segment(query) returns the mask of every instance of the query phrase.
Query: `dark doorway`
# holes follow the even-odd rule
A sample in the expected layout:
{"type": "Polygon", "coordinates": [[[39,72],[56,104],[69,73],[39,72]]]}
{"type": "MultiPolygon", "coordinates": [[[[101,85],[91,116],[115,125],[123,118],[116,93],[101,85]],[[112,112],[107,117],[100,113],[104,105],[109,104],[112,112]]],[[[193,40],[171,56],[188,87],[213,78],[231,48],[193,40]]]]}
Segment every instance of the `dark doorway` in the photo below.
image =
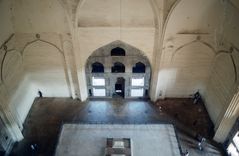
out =
{"type": "Polygon", "coordinates": [[[115,84],[115,94],[124,98],[125,94],[125,79],[123,77],[119,77],[118,79],[117,77],[117,80],[115,84]]]}

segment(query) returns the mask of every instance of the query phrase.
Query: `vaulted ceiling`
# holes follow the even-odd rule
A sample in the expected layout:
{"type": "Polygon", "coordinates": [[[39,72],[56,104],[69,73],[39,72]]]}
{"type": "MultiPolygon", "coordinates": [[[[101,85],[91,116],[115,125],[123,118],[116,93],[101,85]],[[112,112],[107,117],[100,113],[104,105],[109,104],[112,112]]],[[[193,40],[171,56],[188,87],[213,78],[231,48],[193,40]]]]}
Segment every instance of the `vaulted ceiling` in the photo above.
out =
{"type": "Polygon", "coordinates": [[[126,27],[154,27],[154,17],[152,9],[149,0],[105,0],[101,1],[97,0],[89,0],[85,1],[77,15],[78,17],[78,26],[81,27],[115,27],[119,26],[126,27]]]}

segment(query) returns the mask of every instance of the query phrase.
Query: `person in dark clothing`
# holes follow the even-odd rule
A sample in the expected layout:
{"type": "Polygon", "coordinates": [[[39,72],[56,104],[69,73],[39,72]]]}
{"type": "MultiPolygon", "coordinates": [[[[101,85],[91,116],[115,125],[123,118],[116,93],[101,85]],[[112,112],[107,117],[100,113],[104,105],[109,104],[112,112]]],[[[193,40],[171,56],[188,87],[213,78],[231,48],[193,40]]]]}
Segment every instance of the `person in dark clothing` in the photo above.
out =
{"type": "Polygon", "coordinates": [[[198,90],[193,96],[193,103],[196,104],[201,100],[201,96],[198,90]]]}
{"type": "Polygon", "coordinates": [[[37,154],[38,148],[37,144],[31,144],[30,147],[31,148],[32,156],[38,155],[37,154]]]}
{"type": "Polygon", "coordinates": [[[41,99],[43,96],[41,91],[39,89],[38,94],[41,99]]]}

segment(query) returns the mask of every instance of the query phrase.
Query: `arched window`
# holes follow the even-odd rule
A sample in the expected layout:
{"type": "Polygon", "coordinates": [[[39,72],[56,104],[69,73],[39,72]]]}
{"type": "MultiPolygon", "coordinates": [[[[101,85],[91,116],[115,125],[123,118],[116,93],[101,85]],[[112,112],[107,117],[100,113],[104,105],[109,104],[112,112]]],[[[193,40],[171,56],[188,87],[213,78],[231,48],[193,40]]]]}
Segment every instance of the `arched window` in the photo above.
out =
{"type": "Polygon", "coordinates": [[[92,73],[104,73],[104,68],[103,64],[99,63],[100,62],[96,62],[92,64],[92,73]]]}
{"type": "Polygon", "coordinates": [[[124,64],[120,63],[121,62],[117,62],[113,64],[115,65],[111,68],[111,72],[114,73],[124,73],[125,72],[125,68],[124,64]]]}
{"type": "Polygon", "coordinates": [[[111,50],[111,56],[125,56],[125,50],[119,47],[117,47],[111,50]]]}
{"type": "Polygon", "coordinates": [[[145,73],[145,65],[143,63],[139,62],[137,63],[136,63],[132,70],[133,73],[145,73]]]}

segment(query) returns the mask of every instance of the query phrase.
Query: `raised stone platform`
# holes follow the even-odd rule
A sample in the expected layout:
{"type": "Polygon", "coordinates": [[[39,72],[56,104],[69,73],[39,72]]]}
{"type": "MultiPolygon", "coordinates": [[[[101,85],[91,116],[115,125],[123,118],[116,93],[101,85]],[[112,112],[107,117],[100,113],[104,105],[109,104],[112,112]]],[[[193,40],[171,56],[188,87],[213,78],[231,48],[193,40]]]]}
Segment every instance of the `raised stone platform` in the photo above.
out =
{"type": "Polygon", "coordinates": [[[132,155],[135,156],[180,156],[180,152],[177,139],[175,134],[174,127],[169,124],[162,124],[132,125],[122,125],[100,124],[66,124],[62,126],[62,130],[57,147],[55,155],[58,156],[77,156],[75,155],[84,156],[103,156],[106,145],[106,138],[130,138],[132,141],[132,155]]]}

